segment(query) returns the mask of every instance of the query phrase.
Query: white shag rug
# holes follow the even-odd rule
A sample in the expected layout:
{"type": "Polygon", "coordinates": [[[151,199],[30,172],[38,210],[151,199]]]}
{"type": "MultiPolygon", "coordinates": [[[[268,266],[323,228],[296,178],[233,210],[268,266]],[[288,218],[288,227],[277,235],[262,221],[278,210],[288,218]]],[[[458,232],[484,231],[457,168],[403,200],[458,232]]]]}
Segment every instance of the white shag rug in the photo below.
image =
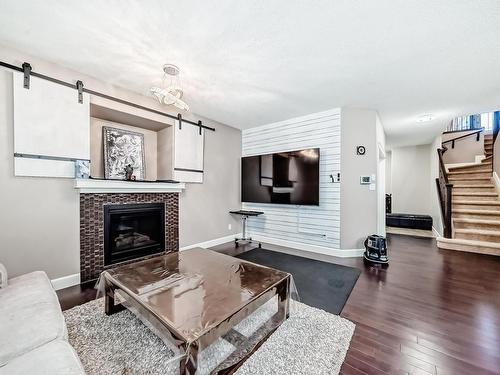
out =
{"type": "MultiPolygon", "coordinates": [[[[88,375],[135,374],[178,374],[178,364],[168,360],[174,357],[174,353],[132,313],[126,310],[107,317],[104,312],[103,299],[99,299],[63,312],[68,326],[69,341],[77,352],[88,375]]],[[[238,375],[263,374],[283,375],[308,374],[338,374],[347,352],[355,327],[349,320],[340,317],[295,301],[291,301],[290,316],[237,371],[238,375]]],[[[220,339],[198,355],[199,374],[209,373],[223,359],[236,349],[224,340],[220,339]]],[[[235,327],[241,333],[248,334],[255,330],[263,322],[263,318],[270,310],[263,310],[235,327]]]]}

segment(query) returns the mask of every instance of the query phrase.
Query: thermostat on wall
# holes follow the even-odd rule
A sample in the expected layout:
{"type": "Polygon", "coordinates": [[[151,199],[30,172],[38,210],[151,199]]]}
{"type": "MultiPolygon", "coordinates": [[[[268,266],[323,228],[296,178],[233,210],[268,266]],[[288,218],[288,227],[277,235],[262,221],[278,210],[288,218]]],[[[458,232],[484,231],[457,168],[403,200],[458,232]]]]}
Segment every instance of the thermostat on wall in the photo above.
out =
{"type": "Polygon", "coordinates": [[[371,184],[372,182],[371,176],[360,176],[360,184],[365,185],[371,184]]]}

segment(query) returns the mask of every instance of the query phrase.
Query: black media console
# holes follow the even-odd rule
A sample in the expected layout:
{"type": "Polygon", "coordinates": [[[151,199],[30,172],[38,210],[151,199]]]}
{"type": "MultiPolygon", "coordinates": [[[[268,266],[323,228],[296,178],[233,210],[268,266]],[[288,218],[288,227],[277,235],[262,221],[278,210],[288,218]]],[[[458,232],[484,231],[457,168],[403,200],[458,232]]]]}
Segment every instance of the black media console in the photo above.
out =
{"type": "Polygon", "coordinates": [[[428,215],[420,215],[397,213],[387,213],[386,216],[386,226],[405,228],[417,229],[432,230],[432,226],[433,222],[432,217],[428,215]]]}

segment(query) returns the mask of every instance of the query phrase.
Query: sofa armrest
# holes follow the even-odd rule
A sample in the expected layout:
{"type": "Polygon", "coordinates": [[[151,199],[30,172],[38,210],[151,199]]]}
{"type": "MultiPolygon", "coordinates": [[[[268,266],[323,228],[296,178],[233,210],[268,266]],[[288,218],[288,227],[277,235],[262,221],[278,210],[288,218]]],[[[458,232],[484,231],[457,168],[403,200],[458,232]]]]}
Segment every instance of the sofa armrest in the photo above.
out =
{"type": "Polygon", "coordinates": [[[5,267],[1,262],[0,265],[0,289],[4,288],[7,286],[8,282],[8,275],[7,271],[5,267]]]}

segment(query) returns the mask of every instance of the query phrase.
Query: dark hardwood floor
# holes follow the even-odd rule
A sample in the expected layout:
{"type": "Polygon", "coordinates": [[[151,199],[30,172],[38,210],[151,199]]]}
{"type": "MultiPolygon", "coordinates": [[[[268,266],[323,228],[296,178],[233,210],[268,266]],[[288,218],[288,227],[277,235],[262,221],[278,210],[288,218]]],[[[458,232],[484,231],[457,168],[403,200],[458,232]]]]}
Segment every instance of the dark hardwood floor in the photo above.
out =
{"type": "MultiPolygon", "coordinates": [[[[347,374],[500,374],[500,257],[441,250],[437,249],[434,239],[413,237],[401,235],[388,235],[390,266],[386,269],[364,265],[361,258],[336,258],[331,262],[359,268],[362,272],[341,314],[341,315],[357,324],[354,336],[341,372],[347,374]]],[[[63,310],[94,298],[94,292],[86,287],[72,287],[58,292],[63,310]]],[[[219,251],[232,254],[250,249],[244,246],[235,250],[233,243],[214,248],[219,251]]]]}

